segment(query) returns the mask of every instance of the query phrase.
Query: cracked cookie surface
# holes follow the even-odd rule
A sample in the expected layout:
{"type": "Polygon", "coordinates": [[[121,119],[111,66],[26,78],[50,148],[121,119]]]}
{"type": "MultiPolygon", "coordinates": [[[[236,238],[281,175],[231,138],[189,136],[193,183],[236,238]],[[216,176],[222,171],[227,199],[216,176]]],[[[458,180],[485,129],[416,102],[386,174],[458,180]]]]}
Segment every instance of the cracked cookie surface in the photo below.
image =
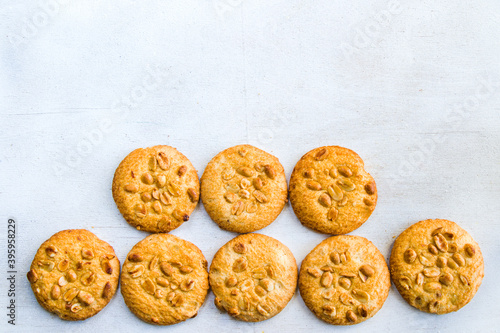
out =
{"type": "Polygon", "coordinates": [[[123,273],[121,279],[121,291],[126,304],[137,317],[148,323],[158,325],[171,325],[196,316],[199,309],[204,302],[209,288],[207,266],[207,262],[200,249],[191,243],[173,235],[167,234],[153,234],[138,243],[131,249],[123,266],[123,273]]]}
{"type": "Polygon", "coordinates": [[[383,256],[375,246],[365,238],[357,236],[333,236],[325,240],[315,247],[306,257],[302,263],[299,276],[299,290],[306,305],[318,318],[328,323],[336,325],[351,325],[360,323],[374,316],[384,303],[388,295],[390,287],[389,271],[383,256]]]}
{"type": "Polygon", "coordinates": [[[390,260],[391,278],[402,297],[412,306],[424,312],[439,314],[443,314],[458,310],[470,302],[480,286],[484,273],[484,262],[479,246],[467,232],[455,223],[447,220],[439,219],[431,219],[418,222],[401,233],[396,240],[393,247],[390,260]]]}
{"type": "Polygon", "coordinates": [[[375,182],[372,176],[364,170],[364,162],[356,153],[346,148],[335,146],[326,146],[314,149],[305,154],[297,163],[292,173],[290,181],[290,201],[295,214],[302,224],[321,233],[334,234],[346,234],[360,227],[369,217],[375,208],[377,201],[377,190],[375,182]]]}
{"type": "Polygon", "coordinates": [[[292,253],[285,245],[273,238],[259,234],[245,234],[234,238],[219,249],[212,262],[209,275],[210,285],[215,296],[215,304],[221,311],[225,311],[234,318],[245,321],[254,322],[266,320],[276,315],[285,308],[295,292],[297,281],[297,266],[292,253]]]}
{"type": "Polygon", "coordinates": [[[64,230],[55,234],[41,245],[34,258],[27,276],[37,300],[42,307],[66,320],[84,320],[96,314],[107,305],[117,290],[120,271],[120,264],[112,247],[107,243],[101,240],[89,231],[82,229],[64,230]]]}
{"type": "Polygon", "coordinates": [[[284,207],[287,201],[287,184],[283,167],[277,158],[251,145],[240,145],[226,149],[215,156],[208,164],[201,179],[201,199],[208,214],[222,229],[241,233],[252,232],[264,228],[275,220],[284,207]]]}
{"type": "Polygon", "coordinates": [[[113,197],[120,212],[128,223],[140,230],[151,232],[168,232],[176,228],[189,219],[190,215],[198,203],[200,187],[196,170],[188,159],[173,147],[162,145],[146,148],[139,148],[130,153],[120,164],[116,170],[113,181],[112,189],[113,197]]]}

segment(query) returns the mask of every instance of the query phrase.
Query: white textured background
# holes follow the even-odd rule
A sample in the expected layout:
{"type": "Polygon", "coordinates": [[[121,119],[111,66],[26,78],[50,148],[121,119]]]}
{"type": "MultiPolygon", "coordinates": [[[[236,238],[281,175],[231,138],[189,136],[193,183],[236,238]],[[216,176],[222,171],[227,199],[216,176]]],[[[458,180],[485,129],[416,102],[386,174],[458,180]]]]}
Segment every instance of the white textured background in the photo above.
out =
{"type": "MultiPolygon", "coordinates": [[[[231,332],[288,332],[337,330],[341,332],[406,331],[487,332],[496,331],[500,320],[499,256],[500,208],[500,1],[385,1],[258,1],[226,0],[204,1],[0,1],[0,6],[0,310],[0,331],[63,331],[76,332],[106,331],[231,332]],[[134,148],[162,144],[172,145],[187,155],[201,174],[208,161],[223,148],[247,142],[278,156],[289,176],[298,158],[319,145],[343,145],[358,152],[379,186],[379,203],[372,217],[353,234],[369,238],[388,259],[394,237],[414,222],[429,218],[452,219],[468,230],[481,246],[486,261],[485,279],[474,300],[459,312],[441,316],[424,314],[407,305],[393,288],[381,312],[365,323],[352,327],[332,327],[315,318],[297,294],[279,316],[261,323],[242,323],[216,311],[211,293],[195,319],[165,329],[147,325],[129,313],[119,292],[101,314],[82,322],[65,322],[43,310],[35,300],[25,276],[37,247],[54,233],[67,228],[87,228],[114,247],[122,262],[132,246],[148,234],[133,229],[121,217],[111,197],[111,180],[118,163],[134,148]],[[17,220],[17,327],[7,326],[6,238],[7,218],[17,220]]],[[[276,221],[261,231],[289,245],[299,264],[308,252],[326,236],[302,227],[288,205],[276,221]]],[[[199,245],[209,262],[218,248],[237,235],[217,229],[200,204],[187,222],[172,233],[199,245]]]]}

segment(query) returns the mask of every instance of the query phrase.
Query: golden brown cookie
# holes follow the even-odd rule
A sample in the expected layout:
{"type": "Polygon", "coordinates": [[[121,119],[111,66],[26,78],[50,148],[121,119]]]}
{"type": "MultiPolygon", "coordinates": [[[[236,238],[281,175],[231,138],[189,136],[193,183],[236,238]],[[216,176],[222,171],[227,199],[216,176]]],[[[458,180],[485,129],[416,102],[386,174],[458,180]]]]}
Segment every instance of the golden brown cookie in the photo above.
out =
{"type": "Polygon", "coordinates": [[[283,167],[277,158],[251,145],[240,145],[226,149],[214,157],[208,164],[201,179],[201,197],[205,208],[211,218],[224,230],[243,233],[256,231],[265,227],[274,221],[283,209],[287,201],[287,184],[283,167]]]}
{"type": "Polygon", "coordinates": [[[326,146],[314,149],[304,155],[297,163],[292,173],[290,181],[290,199],[294,212],[303,225],[322,233],[333,234],[343,234],[351,232],[361,226],[368,218],[375,208],[377,201],[377,191],[374,179],[364,169],[364,162],[356,153],[348,149],[336,146],[326,146]]]}
{"type": "Polygon", "coordinates": [[[351,325],[360,323],[374,316],[383,305],[388,295],[390,287],[389,271],[383,256],[375,246],[365,238],[357,236],[333,236],[325,240],[315,247],[306,257],[302,263],[299,278],[299,290],[306,305],[317,317],[328,323],[336,325],[351,325]]]}
{"type": "Polygon", "coordinates": [[[178,227],[184,222],[188,220],[190,215],[198,203],[199,195],[199,182],[196,170],[188,159],[173,147],[163,145],[146,148],[139,148],[130,153],[120,164],[116,170],[113,181],[112,190],[113,196],[119,210],[127,222],[138,229],[150,232],[168,232],[178,227]]]}
{"type": "Polygon", "coordinates": [[[292,297],[295,291],[297,282],[297,268],[294,256],[287,247],[275,239],[261,234],[245,234],[234,238],[218,250],[211,264],[209,277],[212,290],[215,295],[215,305],[222,311],[226,311],[236,319],[251,322],[263,321],[276,315],[285,307],[292,297]]]}
{"type": "Polygon", "coordinates": [[[199,308],[204,303],[209,287],[208,281],[207,262],[201,251],[193,244],[173,235],[167,234],[153,234],[136,244],[129,253],[123,265],[123,273],[121,277],[121,291],[126,304],[135,315],[147,323],[159,325],[172,325],[196,316],[199,308]]]}
{"type": "Polygon", "coordinates": [[[391,278],[402,297],[412,306],[424,312],[439,314],[444,314],[458,310],[467,304],[473,297],[481,284],[484,273],[484,262],[479,246],[467,232],[455,223],[447,220],[437,219],[430,219],[414,224],[400,234],[396,240],[393,247],[390,260],[391,278]]]}
{"type": "Polygon", "coordinates": [[[107,243],[99,239],[89,231],[80,229],[78,230],[64,230],[55,234],[41,245],[34,258],[27,276],[37,300],[42,307],[66,320],[84,320],[96,314],[106,306],[117,290],[120,271],[120,264],[112,247],[107,243]]]}

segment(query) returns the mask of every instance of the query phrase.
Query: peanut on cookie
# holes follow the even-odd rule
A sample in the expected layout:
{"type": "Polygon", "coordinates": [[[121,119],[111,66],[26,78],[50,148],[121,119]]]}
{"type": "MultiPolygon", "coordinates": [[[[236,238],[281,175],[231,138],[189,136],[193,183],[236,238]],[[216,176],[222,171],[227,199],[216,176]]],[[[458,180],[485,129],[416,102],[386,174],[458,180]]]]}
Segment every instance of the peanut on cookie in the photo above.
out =
{"type": "Polygon", "coordinates": [[[129,253],[123,265],[123,271],[121,279],[121,291],[126,304],[137,317],[148,323],[158,325],[171,325],[196,316],[200,307],[204,302],[209,288],[208,281],[207,262],[201,251],[193,244],[173,235],[167,234],[153,234],[136,244],[129,253]]]}
{"type": "Polygon", "coordinates": [[[377,190],[375,182],[372,176],[364,170],[363,160],[354,152],[348,149],[336,146],[327,146],[314,149],[303,156],[296,165],[292,173],[290,181],[290,199],[292,207],[297,217],[303,225],[322,233],[333,234],[346,234],[360,227],[369,217],[375,208],[377,201],[377,190]]]}
{"type": "Polygon", "coordinates": [[[470,302],[481,284],[484,273],[484,262],[479,246],[467,232],[455,223],[447,220],[439,219],[431,219],[416,223],[401,233],[395,241],[390,258],[391,278],[402,297],[412,306],[422,311],[437,314],[444,314],[458,310],[470,302]]]}
{"type": "Polygon", "coordinates": [[[64,230],[55,234],[41,245],[34,258],[27,276],[37,300],[42,307],[66,320],[84,320],[96,314],[106,306],[117,290],[120,271],[120,264],[112,247],[107,243],[101,240],[89,231],[81,229],[79,230],[64,230]]]}
{"type": "Polygon", "coordinates": [[[140,230],[151,232],[168,232],[178,227],[183,223],[189,220],[190,215],[195,208],[199,200],[199,182],[196,170],[188,159],[173,147],[163,145],[137,149],[130,153],[120,164],[116,170],[113,181],[112,189],[113,197],[120,212],[128,223],[140,230]]]}
{"type": "Polygon", "coordinates": [[[355,236],[334,236],[325,240],[315,247],[306,257],[302,263],[299,278],[299,290],[306,305],[318,318],[328,323],[336,325],[351,325],[360,323],[374,316],[383,305],[388,295],[390,287],[390,281],[389,272],[384,257],[372,243],[363,237],[355,236]]]}
{"type": "Polygon", "coordinates": [[[297,282],[297,266],[292,253],[285,245],[273,238],[259,234],[245,234],[237,237],[225,244],[215,255],[211,265],[209,275],[210,285],[215,296],[215,304],[221,311],[225,311],[234,318],[244,321],[255,322],[266,320],[276,315],[283,310],[294,294],[297,282]]]}
{"type": "Polygon", "coordinates": [[[222,229],[241,233],[252,232],[264,228],[275,220],[284,207],[287,201],[287,184],[283,167],[277,158],[255,147],[248,145],[240,145],[223,150],[211,160],[205,169],[201,181],[201,199],[208,214],[222,229]]]}

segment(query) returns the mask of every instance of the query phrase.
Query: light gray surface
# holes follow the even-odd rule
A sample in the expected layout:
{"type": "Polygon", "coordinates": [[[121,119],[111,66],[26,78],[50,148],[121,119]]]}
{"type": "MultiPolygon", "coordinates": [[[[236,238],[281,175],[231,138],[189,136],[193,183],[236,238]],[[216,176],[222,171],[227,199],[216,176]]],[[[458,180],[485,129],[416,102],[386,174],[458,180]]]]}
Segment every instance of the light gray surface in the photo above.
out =
{"type": "MultiPolygon", "coordinates": [[[[437,317],[422,313],[406,305],[393,287],[381,312],[367,322],[351,328],[332,327],[313,317],[297,293],[281,314],[267,321],[253,324],[235,321],[216,310],[211,293],[195,319],[166,329],[170,332],[219,332],[388,331],[486,332],[496,330],[500,314],[498,279],[500,247],[497,238],[500,231],[500,122],[499,118],[500,86],[500,1],[314,1],[252,1],[230,0],[202,1],[94,1],[66,2],[54,7],[55,0],[43,0],[39,3],[31,1],[0,2],[0,113],[0,187],[1,217],[0,250],[5,251],[7,217],[16,218],[18,229],[17,331],[158,331],[162,329],[142,323],[128,311],[119,293],[100,314],[84,322],[63,322],[37,305],[25,276],[37,247],[55,232],[70,228],[87,228],[113,246],[122,262],[132,246],[147,235],[128,226],[115,207],[111,194],[112,174],[122,158],[134,148],[160,144],[172,145],[187,155],[201,175],[207,162],[222,149],[240,143],[251,143],[279,157],[289,177],[295,163],[304,153],[320,145],[341,145],[357,151],[378,184],[379,201],[373,216],[353,234],[369,238],[388,259],[394,238],[412,223],[429,218],[452,219],[468,230],[480,245],[485,258],[486,276],[474,300],[459,312],[437,317]]],[[[276,221],[261,231],[289,245],[299,264],[308,252],[325,237],[301,226],[288,205],[276,221]]],[[[218,248],[236,235],[216,228],[200,204],[189,221],[171,233],[198,244],[209,262],[218,248]]],[[[6,307],[5,252],[0,253],[0,309],[6,307]]],[[[11,331],[3,309],[0,313],[0,331],[11,331]]]]}

